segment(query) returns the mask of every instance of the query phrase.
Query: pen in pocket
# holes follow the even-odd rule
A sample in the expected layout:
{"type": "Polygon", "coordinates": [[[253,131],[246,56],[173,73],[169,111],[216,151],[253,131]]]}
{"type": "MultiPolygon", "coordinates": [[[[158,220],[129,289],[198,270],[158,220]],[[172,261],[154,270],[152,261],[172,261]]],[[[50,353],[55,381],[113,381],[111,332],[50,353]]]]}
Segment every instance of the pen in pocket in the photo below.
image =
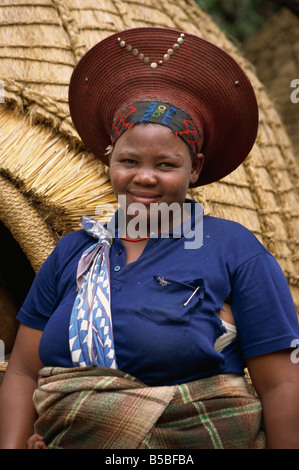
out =
{"type": "Polygon", "coordinates": [[[190,301],[199,289],[201,287],[199,286],[198,286],[187,300],[183,305],[184,307],[187,306],[190,301]]]}

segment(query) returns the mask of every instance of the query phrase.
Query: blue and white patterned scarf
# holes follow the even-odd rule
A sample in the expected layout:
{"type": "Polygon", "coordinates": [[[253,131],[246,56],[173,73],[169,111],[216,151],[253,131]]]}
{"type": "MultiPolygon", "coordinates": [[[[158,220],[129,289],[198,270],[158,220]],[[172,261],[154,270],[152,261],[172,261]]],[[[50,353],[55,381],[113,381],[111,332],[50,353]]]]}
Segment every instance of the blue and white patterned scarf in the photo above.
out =
{"type": "Polygon", "coordinates": [[[91,366],[99,366],[117,369],[115,354],[112,327],[110,300],[110,267],[109,252],[112,241],[106,229],[98,222],[94,219],[87,217],[81,217],[79,224],[89,234],[98,241],[87,249],[83,254],[79,262],[77,272],[77,289],[78,293],[74,303],[70,321],[69,336],[69,343],[73,364],[80,367],[91,366]]]}

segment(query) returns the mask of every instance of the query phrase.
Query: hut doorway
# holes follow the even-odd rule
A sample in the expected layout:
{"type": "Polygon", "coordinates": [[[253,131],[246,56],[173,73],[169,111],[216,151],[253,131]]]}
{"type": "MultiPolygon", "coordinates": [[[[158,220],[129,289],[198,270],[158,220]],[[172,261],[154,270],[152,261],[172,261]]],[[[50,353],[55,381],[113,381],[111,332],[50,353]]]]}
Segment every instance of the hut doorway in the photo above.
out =
{"type": "Polygon", "coordinates": [[[35,276],[40,267],[57,243],[55,235],[51,229],[46,223],[43,217],[11,181],[0,174],[0,337],[3,356],[3,345],[6,360],[12,349],[18,326],[16,315],[26,297],[35,276]]]}
{"type": "Polygon", "coordinates": [[[16,317],[18,311],[25,299],[35,276],[35,273],[29,261],[17,242],[2,221],[0,219],[0,339],[4,348],[5,357],[11,353],[17,330],[18,324],[16,317]]]}

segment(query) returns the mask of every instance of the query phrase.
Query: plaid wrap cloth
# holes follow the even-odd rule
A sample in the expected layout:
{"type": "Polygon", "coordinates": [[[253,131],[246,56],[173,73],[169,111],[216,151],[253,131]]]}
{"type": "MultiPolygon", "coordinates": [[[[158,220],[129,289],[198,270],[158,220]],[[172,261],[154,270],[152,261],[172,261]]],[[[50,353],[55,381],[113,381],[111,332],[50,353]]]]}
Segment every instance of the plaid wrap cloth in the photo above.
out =
{"type": "Polygon", "coordinates": [[[220,375],[180,385],[150,387],[122,371],[99,367],[57,368],[46,367],[41,370],[38,387],[33,398],[39,417],[35,425],[35,431],[43,436],[48,448],[53,449],[183,449],[248,448],[252,449],[265,448],[265,435],[261,428],[262,413],[260,401],[252,394],[244,377],[233,375],[220,375]]]}

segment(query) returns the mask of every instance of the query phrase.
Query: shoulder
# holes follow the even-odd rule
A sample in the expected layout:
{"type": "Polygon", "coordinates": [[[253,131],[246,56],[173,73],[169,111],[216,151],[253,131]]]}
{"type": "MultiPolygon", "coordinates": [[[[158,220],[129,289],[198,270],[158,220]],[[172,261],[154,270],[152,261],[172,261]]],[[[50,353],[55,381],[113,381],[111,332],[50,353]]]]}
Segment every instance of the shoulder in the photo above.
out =
{"type": "Polygon", "coordinates": [[[252,233],[249,229],[237,222],[231,220],[208,216],[203,216],[203,228],[206,233],[222,240],[230,242],[234,240],[240,243],[245,241],[260,247],[264,247],[258,239],[256,235],[252,233]]]}
{"type": "Polygon", "coordinates": [[[203,221],[203,244],[209,244],[213,250],[221,256],[224,256],[226,260],[232,260],[235,267],[252,258],[261,254],[270,255],[270,253],[257,237],[249,229],[237,222],[225,219],[208,216],[204,216],[203,221]]]}
{"type": "Polygon", "coordinates": [[[225,233],[227,233],[232,236],[242,234],[250,237],[254,235],[249,229],[237,222],[232,220],[216,217],[204,215],[203,219],[205,224],[207,228],[218,230],[221,229],[225,233]]]}
{"type": "Polygon", "coordinates": [[[90,244],[95,241],[94,240],[86,231],[82,229],[78,229],[71,232],[66,235],[60,239],[57,245],[57,248],[62,250],[66,250],[71,249],[75,246],[81,246],[85,247],[86,245],[90,244]]]}
{"type": "Polygon", "coordinates": [[[41,270],[56,268],[54,269],[58,272],[62,268],[68,264],[71,260],[79,258],[85,249],[87,248],[95,242],[93,238],[86,233],[83,229],[73,231],[61,238],[52,252],[43,265],[41,270]]]}
{"type": "Polygon", "coordinates": [[[78,254],[76,253],[81,253],[90,246],[97,242],[97,241],[83,229],[78,229],[71,232],[62,238],[59,242],[57,246],[58,251],[64,256],[68,255],[72,256],[78,254]]]}

